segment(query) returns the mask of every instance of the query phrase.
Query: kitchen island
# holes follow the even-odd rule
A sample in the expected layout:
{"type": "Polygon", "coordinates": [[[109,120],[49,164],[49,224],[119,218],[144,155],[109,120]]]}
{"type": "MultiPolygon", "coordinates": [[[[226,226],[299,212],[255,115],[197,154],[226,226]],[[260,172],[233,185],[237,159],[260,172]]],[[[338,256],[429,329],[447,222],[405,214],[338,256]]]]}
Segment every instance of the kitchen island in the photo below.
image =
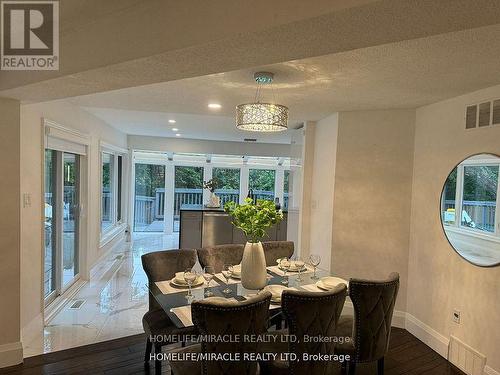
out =
{"type": "MultiPolygon", "coordinates": [[[[222,208],[213,208],[203,207],[199,205],[183,205],[180,210],[179,244],[181,249],[195,249],[209,246],[225,244],[244,244],[246,239],[242,231],[232,225],[230,215],[225,212],[222,208]]],[[[278,224],[268,229],[268,236],[263,240],[268,241],[286,240],[287,234],[287,213],[283,212],[284,216],[283,220],[278,224]]]]}

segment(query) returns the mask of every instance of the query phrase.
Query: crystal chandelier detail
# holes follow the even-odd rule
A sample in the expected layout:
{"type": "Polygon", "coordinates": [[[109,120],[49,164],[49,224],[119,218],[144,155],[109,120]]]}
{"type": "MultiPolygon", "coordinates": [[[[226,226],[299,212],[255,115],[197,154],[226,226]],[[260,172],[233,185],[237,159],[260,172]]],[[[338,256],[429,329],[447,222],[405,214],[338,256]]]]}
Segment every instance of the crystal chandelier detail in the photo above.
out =
{"type": "Polygon", "coordinates": [[[283,105],[271,103],[265,103],[260,101],[261,89],[263,85],[271,85],[274,77],[273,73],[265,72],[258,72],[254,74],[254,78],[257,84],[257,88],[255,97],[255,101],[251,103],[241,104],[236,107],[236,125],[238,129],[256,132],[274,132],[287,130],[288,124],[288,108],[283,105]]]}

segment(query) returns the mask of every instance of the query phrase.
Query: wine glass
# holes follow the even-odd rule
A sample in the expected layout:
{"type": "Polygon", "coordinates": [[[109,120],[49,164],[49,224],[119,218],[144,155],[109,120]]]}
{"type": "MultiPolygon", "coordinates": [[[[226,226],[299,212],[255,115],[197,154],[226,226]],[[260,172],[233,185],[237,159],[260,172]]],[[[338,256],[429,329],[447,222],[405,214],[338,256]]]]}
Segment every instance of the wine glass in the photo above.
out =
{"type": "Polygon", "coordinates": [[[320,278],[316,275],[316,270],[320,263],[321,263],[321,259],[320,255],[315,254],[311,254],[309,257],[310,264],[313,266],[314,270],[313,276],[311,278],[316,280],[320,278]]]}
{"type": "Polygon", "coordinates": [[[284,257],[286,258],[282,258],[280,262],[280,267],[283,271],[284,273],[282,281],[282,284],[287,285],[288,283],[287,271],[288,271],[291,265],[291,264],[288,258],[284,257]]]}
{"type": "Polygon", "coordinates": [[[197,279],[198,275],[196,270],[188,269],[184,272],[184,278],[186,282],[188,285],[189,290],[187,296],[188,297],[193,297],[191,287],[193,282],[197,279]]]}
{"type": "Polygon", "coordinates": [[[229,279],[230,279],[232,274],[232,270],[233,266],[231,265],[224,265],[222,272],[222,274],[224,277],[226,281],[226,287],[223,291],[223,293],[227,294],[231,294],[232,292],[232,291],[229,287],[229,279]]]}
{"type": "Polygon", "coordinates": [[[297,281],[303,281],[301,273],[302,273],[305,263],[303,259],[299,257],[297,257],[294,262],[296,269],[297,267],[298,274],[297,281]]]}
{"type": "MultiPolygon", "coordinates": [[[[206,266],[204,269],[203,277],[207,282],[207,288],[209,288],[211,280],[214,278],[215,273],[213,267],[209,266],[206,266]]],[[[215,295],[209,289],[206,289],[205,292],[205,297],[209,297],[215,295]]]]}

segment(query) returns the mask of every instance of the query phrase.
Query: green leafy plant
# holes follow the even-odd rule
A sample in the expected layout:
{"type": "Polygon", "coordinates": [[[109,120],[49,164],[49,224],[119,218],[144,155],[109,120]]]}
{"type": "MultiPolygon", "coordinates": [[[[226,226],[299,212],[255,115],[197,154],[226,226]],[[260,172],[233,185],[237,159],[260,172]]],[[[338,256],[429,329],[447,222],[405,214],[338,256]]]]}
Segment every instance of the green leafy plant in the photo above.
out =
{"type": "Polygon", "coordinates": [[[277,210],[274,202],[267,200],[258,200],[255,202],[250,198],[246,198],[244,204],[238,204],[232,201],[227,202],[224,207],[225,211],[232,217],[232,223],[243,231],[248,241],[254,243],[258,242],[264,238],[267,234],[266,229],[280,222],[283,218],[283,214],[281,210],[277,210]]]}
{"type": "Polygon", "coordinates": [[[205,181],[203,182],[203,186],[206,190],[207,189],[212,193],[216,192],[215,191],[219,186],[219,181],[217,178],[213,178],[208,181],[205,181]]]}

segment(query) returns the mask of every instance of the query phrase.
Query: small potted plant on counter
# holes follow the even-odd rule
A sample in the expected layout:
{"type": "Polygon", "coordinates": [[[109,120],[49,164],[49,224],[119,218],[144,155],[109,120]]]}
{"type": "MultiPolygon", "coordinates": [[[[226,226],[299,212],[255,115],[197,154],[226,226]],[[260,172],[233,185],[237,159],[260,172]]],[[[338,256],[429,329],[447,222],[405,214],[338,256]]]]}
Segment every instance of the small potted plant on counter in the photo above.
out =
{"type": "Polygon", "coordinates": [[[263,200],[258,200],[255,202],[250,198],[246,198],[244,204],[238,204],[232,201],[226,203],[224,209],[232,218],[233,225],[242,230],[247,239],[241,264],[241,278],[242,284],[245,288],[254,290],[263,288],[266,284],[266,280],[267,274],[265,256],[261,241],[267,234],[266,229],[280,222],[283,218],[283,214],[281,210],[277,210],[273,201],[263,200]]]}
{"type": "Polygon", "coordinates": [[[204,181],[203,184],[203,188],[208,189],[210,192],[210,199],[206,207],[215,208],[221,207],[220,206],[220,197],[218,197],[215,193],[215,191],[218,187],[219,183],[218,179],[214,178],[213,178],[208,181],[204,181]]]}

